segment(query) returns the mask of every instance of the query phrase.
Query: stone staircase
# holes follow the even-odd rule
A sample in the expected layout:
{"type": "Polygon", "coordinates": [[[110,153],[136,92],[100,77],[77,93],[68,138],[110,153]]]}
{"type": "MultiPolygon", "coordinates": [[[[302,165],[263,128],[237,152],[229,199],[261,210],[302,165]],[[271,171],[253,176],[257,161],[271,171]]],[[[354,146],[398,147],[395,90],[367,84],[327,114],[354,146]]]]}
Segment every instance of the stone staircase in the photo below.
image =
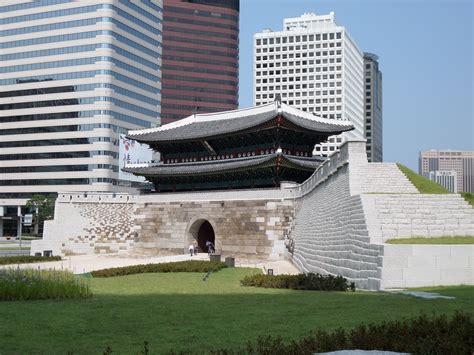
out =
{"type": "Polygon", "coordinates": [[[365,194],[361,196],[367,223],[371,243],[381,243],[393,238],[407,238],[417,236],[428,237],[451,236],[474,236],[474,209],[458,194],[365,194]]]}
{"type": "Polygon", "coordinates": [[[358,178],[360,179],[361,187],[361,193],[395,193],[404,194],[406,193],[415,194],[419,193],[415,186],[411,183],[402,171],[398,167],[395,163],[369,163],[359,170],[358,178]]]}

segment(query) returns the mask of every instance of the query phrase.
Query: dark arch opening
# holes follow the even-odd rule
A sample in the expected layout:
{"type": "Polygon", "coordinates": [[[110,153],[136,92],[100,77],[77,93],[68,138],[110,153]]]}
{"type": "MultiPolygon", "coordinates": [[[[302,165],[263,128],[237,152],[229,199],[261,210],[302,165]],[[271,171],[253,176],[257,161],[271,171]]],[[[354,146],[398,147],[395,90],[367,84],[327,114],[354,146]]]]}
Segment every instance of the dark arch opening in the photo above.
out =
{"type": "Polygon", "coordinates": [[[208,221],[204,221],[201,225],[198,231],[197,236],[197,240],[199,248],[199,251],[203,252],[207,252],[207,248],[206,244],[207,240],[215,245],[215,235],[214,230],[212,226],[208,221]]]}

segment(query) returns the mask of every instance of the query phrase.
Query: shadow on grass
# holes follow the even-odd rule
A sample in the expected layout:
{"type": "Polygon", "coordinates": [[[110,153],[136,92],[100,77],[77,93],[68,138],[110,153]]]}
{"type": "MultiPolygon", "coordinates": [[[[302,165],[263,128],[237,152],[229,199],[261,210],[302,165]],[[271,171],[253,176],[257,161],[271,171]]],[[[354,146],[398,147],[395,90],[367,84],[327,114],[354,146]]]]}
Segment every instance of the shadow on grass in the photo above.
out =
{"type": "MultiPolygon", "coordinates": [[[[99,293],[90,300],[64,301],[0,302],[0,331],[2,335],[0,353],[65,353],[69,351],[79,354],[102,353],[109,345],[115,354],[134,354],[142,351],[144,340],[148,341],[151,353],[166,353],[170,350],[180,351],[191,350],[199,353],[210,349],[243,347],[247,341],[266,335],[281,336],[285,339],[295,339],[317,329],[333,330],[342,327],[348,329],[362,323],[414,317],[422,312],[430,314],[434,312],[451,314],[457,309],[474,310],[474,294],[472,287],[445,288],[443,294],[456,296],[457,300],[425,300],[397,294],[359,292],[351,293],[300,291],[259,290],[242,287],[239,293],[218,294],[208,293],[199,294],[161,293],[117,295],[105,292],[99,293]]],[[[115,279],[118,288],[126,286],[127,277],[122,280],[115,279]]]]}

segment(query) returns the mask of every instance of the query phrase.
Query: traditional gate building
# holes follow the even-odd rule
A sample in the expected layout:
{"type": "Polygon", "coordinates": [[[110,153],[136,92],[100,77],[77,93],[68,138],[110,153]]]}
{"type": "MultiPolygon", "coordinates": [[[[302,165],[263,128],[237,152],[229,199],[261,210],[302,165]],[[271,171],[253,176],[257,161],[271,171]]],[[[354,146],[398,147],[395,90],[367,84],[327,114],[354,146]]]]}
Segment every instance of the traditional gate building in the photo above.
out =
{"type": "Polygon", "coordinates": [[[161,161],[157,164],[149,166],[129,167],[126,171],[145,177],[155,185],[156,192],[186,191],[278,187],[282,181],[302,182],[309,178],[314,171],[325,159],[312,156],[314,145],[326,141],[329,136],[351,130],[354,126],[348,121],[340,121],[324,119],[309,113],[295,109],[285,104],[276,101],[259,107],[218,113],[194,115],[182,120],[156,128],[133,131],[128,134],[129,138],[149,145],[156,151],[161,153],[161,161]]]}
{"type": "Polygon", "coordinates": [[[214,242],[217,252],[223,257],[232,256],[240,263],[288,259],[303,272],[327,273],[344,276],[361,287],[370,289],[462,284],[474,284],[474,245],[398,245],[385,243],[388,239],[424,236],[474,235],[474,209],[459,195],[422,195],[394,163],[368,163],[365,140],[349,141],[342,144],[339,151],[323,160],[311,156],[312,147],[331,136],[352,129],[348,121],[327,120],[276,102],[248,109],[193,116],[161,127],[131,132],[128,137],[148,144],[161,154],[161,162],[129,167],[125,170],[145,177],[154,184],[156,192],[139,195],[96,193],[60,193],[56,204],[55,219],[45,223],[44,240],[32,242],[32,253],[50,250],[56,255],[101,253],[162,255],[187,254],[187,248],[195,239],[203,251],[207,240],[214,242]]]}

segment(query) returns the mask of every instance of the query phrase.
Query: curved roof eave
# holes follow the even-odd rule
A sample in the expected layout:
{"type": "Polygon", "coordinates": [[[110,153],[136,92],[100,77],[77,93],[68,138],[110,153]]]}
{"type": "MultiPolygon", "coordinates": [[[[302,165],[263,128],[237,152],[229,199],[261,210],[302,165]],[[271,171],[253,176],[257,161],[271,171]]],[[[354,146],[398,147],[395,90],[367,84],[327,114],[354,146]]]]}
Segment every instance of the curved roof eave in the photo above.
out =
{"type": "Polygon", "coordinates": [[[258,125],[262,124],[275,117],[281,115],[296,125],[311,131],[326,133],[331,135],[340,133],[351,130],[355,127],[348,121],[329,119],[325,119],[303,111],[294,108],[285,104],[279,105],[276,101],[268,104],[244,109],[215,113],[194,115],[178,121],[155,128],[132,131],[128,133],[127,137],[142,142],[168,142],[185,141],[210,138],[222,135],[245,130],[258,125]]]}
{"type": "Polygon", "coordinates": [[[255,168],[259,166],[267,164],[277,158],[282,157],[286,166],[298,167],[306,169],[314,169],[321,164],[322,159],[318,158],[301,158],[278,153],[265,155],[224,160],[201,161],[197,162],[177,164],[164,164],[157,166],[148,167],[126,168],[121,170],[139,175],[152,177],[180,175],[195,175],[206,174],[220,171],[225,172],[255,168]]]}

